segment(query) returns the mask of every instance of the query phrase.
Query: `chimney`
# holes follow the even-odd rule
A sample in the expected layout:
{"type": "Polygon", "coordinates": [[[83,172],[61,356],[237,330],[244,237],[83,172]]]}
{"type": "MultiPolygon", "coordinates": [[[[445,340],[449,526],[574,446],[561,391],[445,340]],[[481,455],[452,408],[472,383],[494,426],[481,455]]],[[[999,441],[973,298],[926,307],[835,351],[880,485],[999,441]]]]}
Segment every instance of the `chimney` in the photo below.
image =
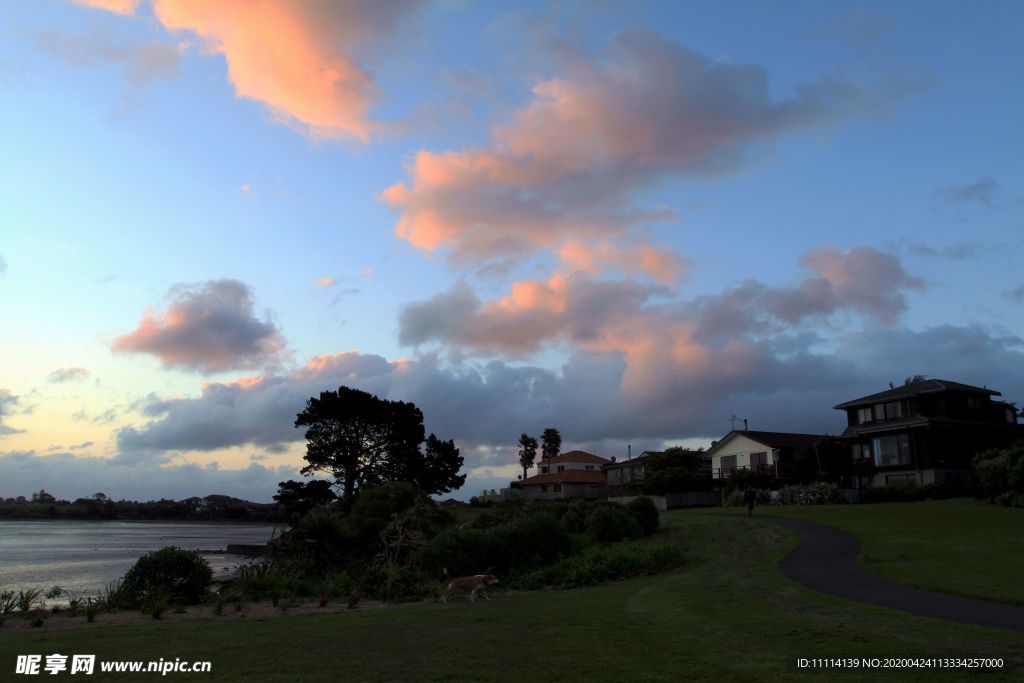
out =
{"type": "Polygon", "coordinates": [[[628,460],[631,460],[631,444],[627,444],[628,460]]]}
{"type": "Polygon", "coordinates": [[[744,426],[744,431],[748,431],[748,421],[745,417],[743,420],[744,426]]]}

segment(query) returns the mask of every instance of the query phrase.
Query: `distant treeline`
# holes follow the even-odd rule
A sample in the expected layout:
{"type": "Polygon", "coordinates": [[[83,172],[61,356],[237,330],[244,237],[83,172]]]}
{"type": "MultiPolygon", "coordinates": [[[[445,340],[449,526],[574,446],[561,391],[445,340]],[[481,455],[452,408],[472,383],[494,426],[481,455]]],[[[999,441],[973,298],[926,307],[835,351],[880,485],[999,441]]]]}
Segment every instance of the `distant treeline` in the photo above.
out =
{"type": "Polygon", "coordinates": [[[261,504],[221,495],[213,495],[203,498],[192,498],[180,501],[164,500],[146,502],[102,500],[83,498],[72,501],[21,502],[0,500],[0,519],[37,519],[158,520],[240,522],[277,522],[286,521],[283,511],[277,504],[261,504]]]}

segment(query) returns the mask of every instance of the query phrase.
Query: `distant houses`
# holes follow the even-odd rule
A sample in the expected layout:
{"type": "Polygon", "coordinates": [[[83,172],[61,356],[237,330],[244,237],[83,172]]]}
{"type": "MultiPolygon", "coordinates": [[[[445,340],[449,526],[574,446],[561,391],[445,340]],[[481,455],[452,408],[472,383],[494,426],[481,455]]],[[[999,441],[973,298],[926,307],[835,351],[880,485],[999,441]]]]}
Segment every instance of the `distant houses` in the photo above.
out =
{"type": "Polygon", "coordinates": [[[527,497],[542,500],[567,500],[577,498],[591,499],[603,497],[607,480],[602,467],[611,463],[611,460],[581,450],[574,450],[541,461],[538,474],[519,481],[519,487],[527,497]]]}
{"type": "MultiPolygon", "coordinates": [[[[668,481],[685,480],[694,492],[727,488],[739,471],[755,486],[771,488],[824,478],[850,490],[911,484],[924,485],[950,480],[970,481],[974,454],[990,449],[1005,447],[1024,436],[1024,425],[1019,424],[1020,413],[1014,404],[997,399],[999,391],[946,380],[915,377],[900,386],[838,404],[833,407],[846,413],[848,425],[841,435],[744,430],[731,430],[702,453],[678,450],[679,457],[699,455],[699,466],[670,474],[668,481]]],[[[662,458],[663,452],[645,451],[639,457],[618,461],[577,450],[540,462],[537,473],[485,497],[492,500],[515,495],[544,501],[658,493],[663,496],[665,477],[651,479],[655,468],[671,469],[674,464],[662,458]]]]}

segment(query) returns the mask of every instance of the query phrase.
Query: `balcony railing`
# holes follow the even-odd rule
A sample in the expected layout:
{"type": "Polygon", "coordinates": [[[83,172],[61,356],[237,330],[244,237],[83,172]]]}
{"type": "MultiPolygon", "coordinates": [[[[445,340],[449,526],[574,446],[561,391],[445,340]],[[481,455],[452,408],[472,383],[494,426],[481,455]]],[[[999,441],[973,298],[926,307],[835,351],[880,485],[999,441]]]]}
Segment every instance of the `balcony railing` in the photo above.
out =
{"type": "Polygon", "coordinates": [[[739,465],[729,468],[712,468],[712,478],[715,480],[726,480],[730,479],[735,471],[742,470],[751,471],[752,476],[760,478],[787,478],[788,474],[788,467],[784,464],[777,465],[771,464],[760,464],[751,466],[747,465],[739,465]]]}

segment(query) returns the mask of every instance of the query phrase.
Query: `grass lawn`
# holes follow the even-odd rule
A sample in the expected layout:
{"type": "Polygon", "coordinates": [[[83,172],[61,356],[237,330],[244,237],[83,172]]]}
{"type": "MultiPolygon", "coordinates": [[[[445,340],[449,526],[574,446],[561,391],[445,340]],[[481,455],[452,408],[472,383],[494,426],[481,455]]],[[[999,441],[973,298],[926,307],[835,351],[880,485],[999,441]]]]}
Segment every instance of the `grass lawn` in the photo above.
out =
{"type": "MultiPolygon", "coordinates": [[[[624,681],[962,680],[975,678],[979,671],[926,669],[880,670],[855,669],[799,670],[796,658],[875,657],[1003,657],[1007,668],[984,676],[986,681],[1019,680],[1024,668],[1024,635],[920,618],[881,608],[857,604],[804,590],[778,574],[775,562],[795,545],[795,536],[780,526],[715,509],[669,512],[661,539],[683,544],[690,562],[670,573],[591,588],[518,594],[493,592],[491,602],[408,605],[385,609],[330,615],[280,617],[262,621],[154,622],[143,627],[101,627],[75,631],[37,630],[8,635],[0,625],[0,678],[13,678],[15,654],[94,653],[101,659],[181,659],[213,661],[213,671],[204,681],[544,681],[551,680],[624,681]]],[[[96,674],[90,680],[132,680],[128,674],[96,674]]]]}
{"type": "Polygon", "coordinates": [[[1024,565],[1024,509],[1004,508],[968,499],[938,501],[859,505],[763,507],[754,514],[771,514],[821,523],[847,531],[856,536],[861,546],[860,562],[865,569],[908,585],[975,598],[1024,605],[1024,582],[1020,579],[1024,565]]]}

